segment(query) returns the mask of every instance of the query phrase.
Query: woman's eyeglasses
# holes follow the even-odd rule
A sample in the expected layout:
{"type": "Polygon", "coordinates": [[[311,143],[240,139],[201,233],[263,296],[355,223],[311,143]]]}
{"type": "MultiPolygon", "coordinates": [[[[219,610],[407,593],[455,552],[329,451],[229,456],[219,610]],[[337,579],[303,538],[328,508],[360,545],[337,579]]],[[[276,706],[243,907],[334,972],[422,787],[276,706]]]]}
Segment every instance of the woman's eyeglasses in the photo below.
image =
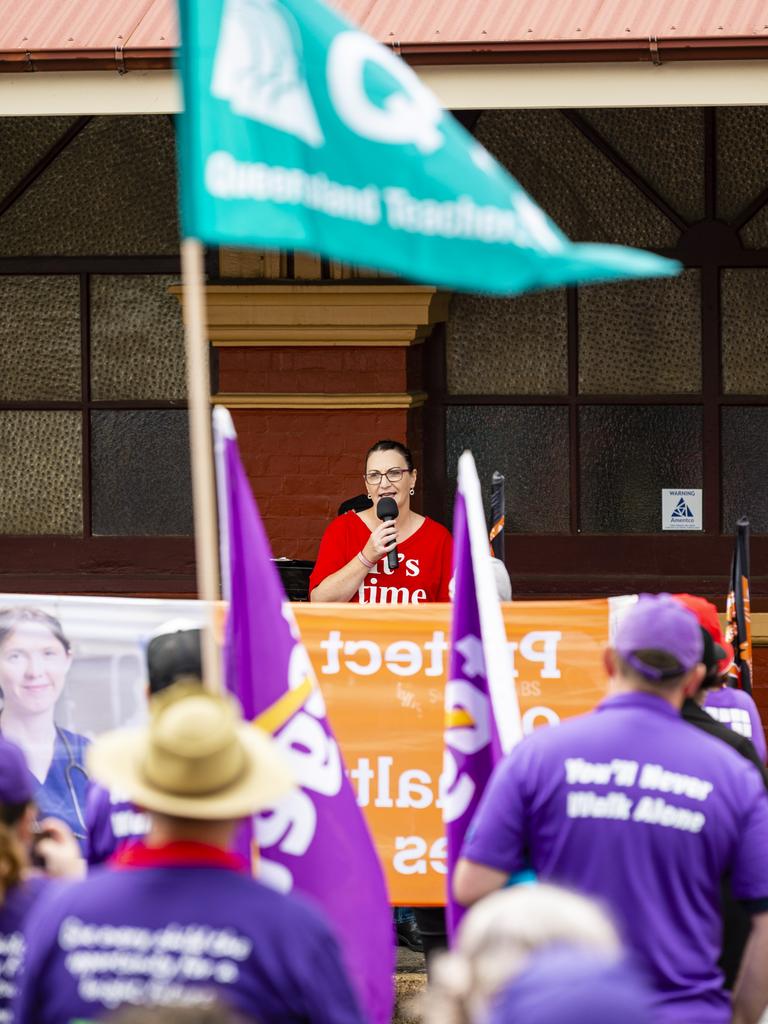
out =
{"type": "Polygon", "coordinates": [[[364,474],[365,481],[372,486],[377,486],[381,483],[382,477],[386,477],[389,482],[394,484],[399,482],[408,470],[397,467],[388,470],[383,474],[379,471],[372,471],[364,474]]]}

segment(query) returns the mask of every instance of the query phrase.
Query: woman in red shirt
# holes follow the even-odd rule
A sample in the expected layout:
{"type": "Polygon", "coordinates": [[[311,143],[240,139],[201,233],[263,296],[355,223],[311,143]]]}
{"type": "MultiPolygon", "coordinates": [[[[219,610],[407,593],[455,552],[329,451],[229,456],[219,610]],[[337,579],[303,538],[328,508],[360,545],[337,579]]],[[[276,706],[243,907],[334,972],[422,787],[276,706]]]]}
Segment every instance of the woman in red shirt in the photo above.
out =
{"type": "Polygon", "coordinates": [[[373,507],[361,512],[349,511],[338,517],[328,526],[322,539],[315,567],[310,578],[310,600],[315,601],[379,604],[415,604],[431,601],[449,601],[448,586],[451,577],[452,541],[449,532],[438,523],[413,511],[410,506],[417,475],[409,449],[397,441],[381,440],[367,452],[364,476],[373,507]],[[376,515],[376,505],[383,496],[395,500],[398,513],[396,520],[381,522],[376,515]],[[398,567],[392,571],[387,564],[387,554],[395,545],[398,552],[398,567]]]}

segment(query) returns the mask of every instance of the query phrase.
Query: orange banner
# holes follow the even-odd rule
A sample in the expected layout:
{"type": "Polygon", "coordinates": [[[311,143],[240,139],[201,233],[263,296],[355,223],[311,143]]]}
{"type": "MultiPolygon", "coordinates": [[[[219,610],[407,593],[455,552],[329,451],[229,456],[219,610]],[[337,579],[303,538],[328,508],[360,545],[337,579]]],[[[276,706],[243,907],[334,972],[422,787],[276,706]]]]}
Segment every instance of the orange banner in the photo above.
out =
{"type": "MultiPolygon", "coordinates": [[[[445,852],[439,797],[439,780],[442,759],[443,691],[446,678],[450,632],[450,604],[398,606],[294,604],[293,609],[327,703],[329,715],[345,757],[346,764],[384,864],[393,905],[444,904],[445,852]]],[[[608,642],[609,601],[590,601],[514,602],[502,606],[525,731],[589,710],[602,698],[606,685],[601,656],[608,642]]]]}

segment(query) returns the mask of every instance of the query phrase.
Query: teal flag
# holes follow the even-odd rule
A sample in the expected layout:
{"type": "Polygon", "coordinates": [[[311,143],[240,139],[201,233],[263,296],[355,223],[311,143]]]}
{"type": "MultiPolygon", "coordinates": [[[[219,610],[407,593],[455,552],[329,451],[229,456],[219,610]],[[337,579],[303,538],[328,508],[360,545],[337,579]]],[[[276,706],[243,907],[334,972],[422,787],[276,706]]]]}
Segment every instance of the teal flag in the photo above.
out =
{"type": "Polygon", "coordinates": [[[180,0],[182,39],[181,62],[185,107],[180,126],[181,208],[184,235],[209,243],[305,250],[447,288],[510,294],[536,288],[619,278],[669,275],[680,269],[677,264],[650,253],[614,246],[571,243],[510,175],[438,102],[403,61],[317,0],[180,0]]]}

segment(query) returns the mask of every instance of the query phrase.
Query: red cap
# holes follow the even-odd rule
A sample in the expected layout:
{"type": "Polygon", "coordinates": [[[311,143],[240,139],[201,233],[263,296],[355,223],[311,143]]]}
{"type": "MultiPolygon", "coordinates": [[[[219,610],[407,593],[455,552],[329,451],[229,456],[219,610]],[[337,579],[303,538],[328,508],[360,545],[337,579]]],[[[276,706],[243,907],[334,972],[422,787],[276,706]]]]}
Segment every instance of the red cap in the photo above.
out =
{"type": "Polygon", "coordinates": [[[723,675],[734,661],[734,650],[731,644],[724,639],[716,606],[708,600],[698,596],[682,593],[671,595],[695,614],[701,627],[707,631],[712,638],[715,644],[721,648],[723,656],[718,660],[718,674],[723,675]]]}

